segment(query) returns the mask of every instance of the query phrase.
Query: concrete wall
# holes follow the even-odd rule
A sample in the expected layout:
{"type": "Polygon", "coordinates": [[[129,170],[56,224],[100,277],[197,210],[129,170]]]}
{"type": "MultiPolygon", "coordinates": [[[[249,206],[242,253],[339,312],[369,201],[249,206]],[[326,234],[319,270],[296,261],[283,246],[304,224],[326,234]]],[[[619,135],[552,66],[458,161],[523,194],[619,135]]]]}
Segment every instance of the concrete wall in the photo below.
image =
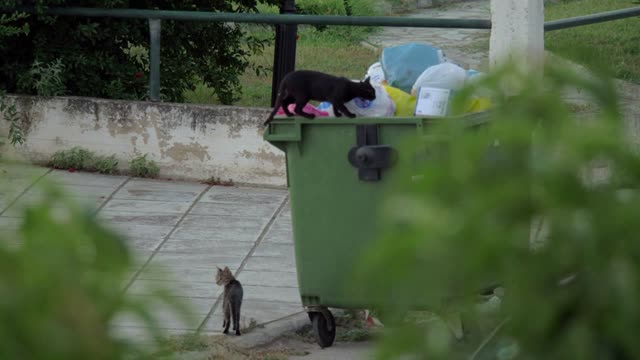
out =
{"type": "Polygon", "coordinates": [[[182,179],[205,180],[213,176],[243,184],[286,186],[286,173],[283,153],[262,139],[263,128],[261,124],[268,115],[269,109],[121,101],[73,97],[61,97],[49,98],[26,96],[9,96],[10,101],[14,101],[22,118],[27,140],[17,151],[35,163],[47,163],[55,151],[80,146],[103,155],[115,154],[120,161],[121,170],[127,170],[130,159],[148,153],[148,158],[157,162],[161,169],[160,177],[182,179]]]}

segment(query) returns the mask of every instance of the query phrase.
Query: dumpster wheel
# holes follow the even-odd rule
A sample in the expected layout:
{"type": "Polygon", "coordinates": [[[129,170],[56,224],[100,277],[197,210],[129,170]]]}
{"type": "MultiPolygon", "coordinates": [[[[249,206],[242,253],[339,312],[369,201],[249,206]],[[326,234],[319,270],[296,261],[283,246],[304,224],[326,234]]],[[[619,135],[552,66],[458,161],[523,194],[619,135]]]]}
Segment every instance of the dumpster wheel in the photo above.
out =
{"type": "Polygon", "coordinates": [[[312,322],[312,326],[314,333],[316,341],[321,348],[326,348],[331,346],[334,342],[336,334],[336,327],[334,318],[331,312],[327,309],[323,309],[322,311],[314,312],[309,313],[312,322]]]}

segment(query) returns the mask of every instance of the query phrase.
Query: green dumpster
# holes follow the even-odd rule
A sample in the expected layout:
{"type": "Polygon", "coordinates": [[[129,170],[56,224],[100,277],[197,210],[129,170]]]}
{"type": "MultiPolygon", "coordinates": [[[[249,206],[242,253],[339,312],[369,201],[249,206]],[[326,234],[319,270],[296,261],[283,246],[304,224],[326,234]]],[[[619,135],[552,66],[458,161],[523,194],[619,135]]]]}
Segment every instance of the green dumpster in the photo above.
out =
{"type": "Polygon", "coordinates": [[[328,308],[370,308],[377,301],[366,294],[359,296],[345,292],[346,287],[341,281],[352,271],[355,260],[376,237],[377,229],[376,217],[385,184],[389,183],[395,167],[413,160],[412,156],[398,152],[400,146],[407,137],[413,135],[428,135],[429,125],[435,121],[464,121],[473,126],[484,123],[486,117],[481,113],[454,119],[412,118],[321,118],[313,120],[294,118],[275,119],[265,130],[264,139],[285,152],[299,290],[302,302],[311,319],[319,346],[328,347],[333,343],[335,336],[335,323],[328,308]]]}

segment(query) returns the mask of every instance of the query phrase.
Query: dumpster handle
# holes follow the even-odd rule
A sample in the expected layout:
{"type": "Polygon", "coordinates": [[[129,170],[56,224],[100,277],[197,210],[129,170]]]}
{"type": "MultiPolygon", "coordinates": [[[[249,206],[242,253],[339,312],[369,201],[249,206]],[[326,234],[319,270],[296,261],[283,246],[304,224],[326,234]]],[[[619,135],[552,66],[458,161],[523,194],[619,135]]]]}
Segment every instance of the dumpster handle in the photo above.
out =
{"type": "Polygon", "coordinates": [[[392,147],[385,145],[378,145],[378,125],[356,125],[356,146],[351,148],[347,157],[350,164],[358,169],[358,175],[360,180],[365,181],[379,181],[381,178],[381,170],[390,167],[395,163],[396,157],[396,151],[392,147]]]}

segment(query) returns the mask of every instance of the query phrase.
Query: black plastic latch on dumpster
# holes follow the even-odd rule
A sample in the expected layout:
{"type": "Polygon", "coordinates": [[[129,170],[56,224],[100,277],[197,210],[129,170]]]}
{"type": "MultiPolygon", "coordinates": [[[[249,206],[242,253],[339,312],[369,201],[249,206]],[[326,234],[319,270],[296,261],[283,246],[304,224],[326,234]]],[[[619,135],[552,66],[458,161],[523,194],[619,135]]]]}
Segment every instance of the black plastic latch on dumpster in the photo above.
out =
{"type": "Polygon", "coordinates": [[[356,125],[356,146],[349,150],[348,159],[352,166],[358,168],[358,175],[360,180],[365,181],[379,181],[381,178],[381,170],[392,166],[395,160],[395,151],[392,147],[385,145],[378,145],[378,125],[356,125]]]}

